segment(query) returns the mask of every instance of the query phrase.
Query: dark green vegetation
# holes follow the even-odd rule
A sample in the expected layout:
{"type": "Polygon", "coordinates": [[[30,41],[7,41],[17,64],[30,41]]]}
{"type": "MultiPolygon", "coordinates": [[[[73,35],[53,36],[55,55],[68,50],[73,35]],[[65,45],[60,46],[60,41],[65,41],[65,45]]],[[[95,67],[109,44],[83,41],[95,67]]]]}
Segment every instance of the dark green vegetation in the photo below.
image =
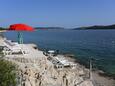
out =
{"type": "Polygon", "coordinates": [[[2,58],[1,56],[0,61],[0,86],[16,86],[16,71],[15,73],[16,68],[14,64],[10,62],[3,59],[2,58]]]}
{"type": "Polygon", "coordinates": [[[7,28],[0,27],[0,30],[6,30],[7,28]]]}
{"type": "Polygon", "coordinates": [[[96,25],[95,26],[83,27],[75,28],[72,30],[95,30],[108,29],[115,29],[115,25],[102,26],[100,25],[101,26],[96,25]]]}
{"type": "MultiPolygon", "coordinates": [[[[115,29],[115,24],[111,25],[106,25],[108,26],[100,25],[91,26],[81,27],[71,29],[73,30],[100,30],[103,29],[101,30],[105,29],[109,29],[107,30],[111,29],[115,29]]],[[[62,29],[66,29],[62,27],[35,27],[35,29],[44,29],[42,30],[47,29],[60,29],[58,30],[62,29]]]]}
{"type": "Polygon", "coordinates": [[[15,67],[11,62],[1,59],[0,60],[0,86],[16,86],[16,78],[15,67]]]}

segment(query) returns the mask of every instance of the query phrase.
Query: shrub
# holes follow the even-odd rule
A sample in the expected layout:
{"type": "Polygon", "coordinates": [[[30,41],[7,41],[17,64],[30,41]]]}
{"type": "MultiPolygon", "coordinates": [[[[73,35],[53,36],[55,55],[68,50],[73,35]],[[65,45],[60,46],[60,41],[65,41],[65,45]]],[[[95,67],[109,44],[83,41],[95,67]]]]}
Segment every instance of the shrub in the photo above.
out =
{"type": "Polygon", "coordinates": [[[16,68],[14,64],[10,62],[3,59],[0,59],[0,86],[16,86],[16,73],[15,72],[16,68]]]}

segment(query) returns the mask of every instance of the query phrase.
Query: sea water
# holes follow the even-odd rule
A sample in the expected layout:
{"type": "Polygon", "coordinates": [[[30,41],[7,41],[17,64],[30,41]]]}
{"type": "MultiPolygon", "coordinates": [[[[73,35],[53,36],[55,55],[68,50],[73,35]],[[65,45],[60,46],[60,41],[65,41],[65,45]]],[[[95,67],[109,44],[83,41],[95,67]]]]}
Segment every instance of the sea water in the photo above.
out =
{"type": "MultiPolygon", "coordinates": [[[[33,32],[22,32],[23,34],[24,43],[34,43],[38,45],[38,49],[39,48],[43,50],[47,49],[49,50],[51,49],[58,50],[62,53],[67,53],[74,54],[76,59],[79,59],[81,63],[88,65],[89,61],[88,59],[92,57],[93,58],[96,60],[93,63],[95,69],[97,67],[110,74],[115,74],[115,30],[37,30],[33,32]]],[[[4,35],[9,39],[14,40],[12,41],[17,41],[17,32],[11,31],[7,32],[5,32],[4,35]]]]}

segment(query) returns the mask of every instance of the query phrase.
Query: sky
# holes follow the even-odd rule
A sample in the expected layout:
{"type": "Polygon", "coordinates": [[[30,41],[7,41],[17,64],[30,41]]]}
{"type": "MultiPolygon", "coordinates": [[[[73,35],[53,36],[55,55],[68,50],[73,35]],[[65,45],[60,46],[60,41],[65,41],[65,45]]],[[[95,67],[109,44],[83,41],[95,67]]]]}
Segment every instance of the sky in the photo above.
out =
{"type": "Polygon", "coordinates": [[[19,23],[25,23],[30,25],[34,27],[51,27],[49,26],[58,27],[62,27],[71,28],[84,26],[97,25],[104,25],[115,24],[115,0],[0,0],[0,27],[9,27],[10,24],[19,23]]]}

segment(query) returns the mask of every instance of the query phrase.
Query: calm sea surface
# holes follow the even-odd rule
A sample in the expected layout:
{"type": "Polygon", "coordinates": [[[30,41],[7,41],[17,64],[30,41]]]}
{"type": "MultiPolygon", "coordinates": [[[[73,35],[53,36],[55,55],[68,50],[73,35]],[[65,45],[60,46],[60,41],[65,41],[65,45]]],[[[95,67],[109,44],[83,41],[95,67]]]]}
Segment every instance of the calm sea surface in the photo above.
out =
{"type": "MultiPolygon", "coordinates": [[[[80,60],[83,63],[87,64],[90,57],[92,57],[96,59],[97,60],[93,62],[94,66],[95,68],[95,66],[99,68],[104,70],[104,71],[108,73],[115,74],[115,30],[38,30],[34,32],[23,32],[24,43],[33,43],[37,44],[39,48],[44,49],[56,49],[60,50],[60,52],[64,53],[68,53],[75,54],[76,58],[80,60]]],[[[7,38],[12,40],[17,41],[17,32],[7,32],[3,34],[7,37],[7,38]]]]}

